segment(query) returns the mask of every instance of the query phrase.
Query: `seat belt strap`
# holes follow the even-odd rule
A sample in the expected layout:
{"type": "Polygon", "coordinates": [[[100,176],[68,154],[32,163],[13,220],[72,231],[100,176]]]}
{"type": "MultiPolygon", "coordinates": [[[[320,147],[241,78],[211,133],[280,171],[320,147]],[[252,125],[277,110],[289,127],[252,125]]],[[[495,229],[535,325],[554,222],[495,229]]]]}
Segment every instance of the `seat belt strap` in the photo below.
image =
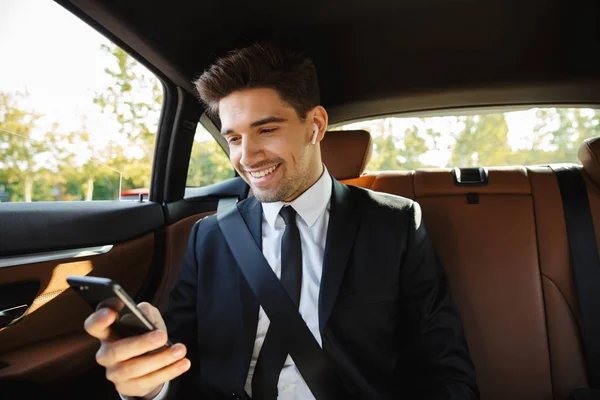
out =
{"type": "Polygon", "coordinates": [[[584,179],[578,166],[551,166],[557,179],[562,201],[569,248],[570,258],[578,301],[584,351],[587,369],[588,380],[591,388],[600,389],[600,260],[590,206],[584,179]]]}
{"type": "Polygon", "coordinates": [[[272,326],[284,342],[301,375],[317,400],[340,398],[338,379],[329,361],[325,356],[321,348],[300,314],[298,309],[273,271],[255,241],[238,209],[236,198],[223,198],[219,200],[217,215],[219,226],[232,253],[242,273],[254,294],[267,315],[272,326]]]}

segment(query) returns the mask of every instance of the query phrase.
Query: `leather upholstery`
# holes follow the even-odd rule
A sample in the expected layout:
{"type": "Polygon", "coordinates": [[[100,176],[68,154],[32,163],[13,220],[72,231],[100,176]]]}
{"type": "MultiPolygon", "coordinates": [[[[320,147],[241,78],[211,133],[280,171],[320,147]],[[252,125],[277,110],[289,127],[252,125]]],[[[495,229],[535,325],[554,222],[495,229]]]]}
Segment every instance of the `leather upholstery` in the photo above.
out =
{"type": "MultiPolygon", "coordinates": [[[[437,171],[430,177],[424,172],[418,171],[415,186],[417,201],[421,204],[426,225],[439,257],[448,274],[453,296],[460,310],[481,393],[483,399],[507,399],[511,398],[552,399],[552,388],[543,295],[540,278],[532,200],[530,196],[515,193],[480,195],[479,204],[468,204],[466,196],[458,194],[451,178],[446,185],[440,183],[435,190],[444,195],[434,195],[428,182],[440,180],[437,171]],[[418,193],[428,193],[421,198],[418,193]]],[[[495,192],[491,182],[485,191],[495,192]]],[[[519,172],[511,171],[510,176],[519,177],[519,172]]]]}
{"type": "MultiPolygon", "coordinates": [[[[373,172],[348,178],[345,183],[416,199],[421,205],[429,234],[448,275],[454,298],[460,310],[483,399],[525,398],[546,399],[566,399],[575,388],[588,387],[579,326],[577,297],[570,267],[569,253],[560,193],[555,176],[549,167],[509,167],[505,168],[489,168],[489,184],[485,186],[456,186],[451,169],[373,172]],[[479,204],[468,204],[466,194],[479,193],[479,204]]],[[[600,244],[600,137],[583,142],[579,154],[583,167],[599,248],[600,244]]]]}
{"type": "Polygon", "coordinates": [[[10,366],[1,370],[0,379],[29,379],[39,382],[54,382],[58,379],[65,380],[91,368],[94,364],[94,357],[99,345],[98,340],[82,332],[83,333],[71,334],[57,337],[32,345],[21,347],[2,354],[2,361],[10,366]]]}
{"type": "Polygon", "coordinates": [[[578,156],[586,172],[595,184],[600,188],[600,137],[596,137],[585,140],[580,147],[578,154],[578,156]]]}
{"type": "Polygon", "coordinates": [[[587,386],[580,331],[578,325],[578,309],[574,284],[570,268],[569,252],[565,221],[563,215],[561,197],[557,181],[550,167],[533,167],[529,168],[536,214],[536,221],[543,289],[546,300],[546,309],[550,350],[552,357],[554,391],[557,399],[565,399],[572,390],[587,386]]]}
{"type": "Polygon", "coordinates": [[[192,215],[166,227],[166,241],[167,245],[166,264],[162,271],[162,274],[158,288],[152,302],[161,312],[166,311],[168,303],[169,295],[176,283],[179,275],[179,269],[183,262],[184,255],[188,245],[188,239],[193,225],[199,220],[209,215],[214,214],[214,212],[205,213],[192,215]]]}
{"type": "Polygon", "coordinates": [[[383,171],[381,172],[368,172],[359,177],[343,180],[342,182],[346,184],[358,186],[376,191],[384,192],[401,196],[408,198],[414,199],[415,195],[414,188],[414,171],[383,171]]]}
{"type": "Polygon", "coordinates": [[[328,131],[320,143],[323,162],[332,176],[339,180],[354,178],[361,176],[367,165],[370,159],[372,150],[372,140],[370,135],[367,131],[361,130],[355,130],[353,131],[328,131]]]}
{"type": "Polygon", "coordinates": [[[65,278],[69,275],[84,275],[108,277],[118,282],[129,293],[133,296],[139,292],[144,282],[140,277],[146,276],[152,262],[154,241],[154,234],[149,234],[117,245],[108,253],[88,258],[52,261],[15,267],[0,268],[0,281],[8,283],[34,279],[40,281],[40,293],[29,310],[26,318],[0,331],[0,363],[9,364],[4,368],[0,368],[0,379],[15,377],[37,381],[52,380],[75,367],[85,370],[94,364],[93,354],[98,348],[98,341],[89,337],[83,330],[83,321],[89,316],[91,309],[74,291],[68,289],[68,285],[65,278]]]}
{"type": "Polygon", "coordinates": [[[496,167],[498,168],[488,168],[489,184],[485,186],[475,186],[469,185],[459,186],[454,183],[454,177],[451,169],[437,169],[417,170],[415,173],[415,189],[417,197],[422,197],[436,195],[454,195],[470,193],[476,193],[484,195],[494,194],[515,195],[527,195],[531,193],[529,182],[525,169],[521,167],[508,168],[496,167]]]}
{"type": "Polygon", "coordinates": [[[409,198],[414,199],[415,195],[414,188],[414,171],[383,171],[374,173],[375,179],[372,185],[371,190],[380,191],[398,195],[409,198]]]}

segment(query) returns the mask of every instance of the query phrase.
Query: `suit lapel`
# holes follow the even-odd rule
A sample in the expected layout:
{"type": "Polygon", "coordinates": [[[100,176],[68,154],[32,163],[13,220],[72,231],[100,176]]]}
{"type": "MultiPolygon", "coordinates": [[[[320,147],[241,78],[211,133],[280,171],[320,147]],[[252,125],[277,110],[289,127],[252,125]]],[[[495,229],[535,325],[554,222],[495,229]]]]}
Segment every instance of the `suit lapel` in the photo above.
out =
{"type": "MultiPolygon", "coordinates": [[[[242,388],[245,383],[249,368],[253,351],[257,328],[259,309],[259,304],[247,282],[243,276],[240,269],[239,275],[240,283],[240,298],[242,306],[243,329],[242,336],[243,360],[241,375],[242,383],[242,388]]],[[[259,248],[262,250],[262,205],[253,197],[243,201],[238,204],[239,210],[259,248]]]]}
{"type": "Polygon", "coordinates": [[[353,246],[359,224],[359,215],[354,209],[354,204],[349,188],[333,178],[333,186],[331,202],[329,223],[328,227],[319,299],[319,328],[322,335],[332,311],[337,297],[353,246]]]}
{"type": "MultiPolygon", "coordinates": [[[[319,299],[319,326],[322,334],[331,315],[343,278],[353,246],[359,224],[359,215],[354,209],[354,204],[349,188],[332,178],[333,184],[329,221],[327,234],[319,299]]],[[[255,341],[258,321],[259,304],[240,270],[240,297],[242,305],[243,330],[242,337],[242,345],[244,350],[243,369],[241,376],[243,386],[247,376],[255,341]]],[[[262,205],[252,196],[238,204],[240,212],[258,246],[262,251],[262,205]]]]}

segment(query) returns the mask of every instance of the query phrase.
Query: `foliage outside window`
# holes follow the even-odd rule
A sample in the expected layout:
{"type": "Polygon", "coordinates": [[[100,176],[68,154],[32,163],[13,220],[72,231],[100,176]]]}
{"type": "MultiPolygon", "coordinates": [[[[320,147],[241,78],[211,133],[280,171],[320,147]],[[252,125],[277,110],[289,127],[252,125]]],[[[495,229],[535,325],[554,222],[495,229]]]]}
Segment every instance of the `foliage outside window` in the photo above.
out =
{"type": "Polygon", "coordinates": [[[0,43],[0,51],[4,54],[13,53],[10,62],[0,64],[0,202],[61,201],[86,200],[119,200],[120,193],[129,189],[149,187],[156,134],[163,97],[162,85],[151,72],[126,53],[56,3],[33,0],[23,0],[12,3],[7,11],[13,18],[8,18],[4,28],[8,33],[0,43]]]}
{"type": "Polygon", "coordinates": [[[372,157],[367,167],[370,171],[391,170],[408,170],[431,167],[463,167],[486,166],[533,165],[553,163],[578,163],[577,153],[580,145],[585,139],[600,135],[600,110],[577,108],[533,108],[527,110],[414,118],[384,118],[347,124],[335,130],[364,129],[371,133],[374,145],[372,157]]]}
{"type": "Polygon", "coordinates": [[[220,182],[234,177],[234,170],[226,154],[220,146],[205,128],[198,122],[190,159],[186,187],[200,187],[220,182]]]}

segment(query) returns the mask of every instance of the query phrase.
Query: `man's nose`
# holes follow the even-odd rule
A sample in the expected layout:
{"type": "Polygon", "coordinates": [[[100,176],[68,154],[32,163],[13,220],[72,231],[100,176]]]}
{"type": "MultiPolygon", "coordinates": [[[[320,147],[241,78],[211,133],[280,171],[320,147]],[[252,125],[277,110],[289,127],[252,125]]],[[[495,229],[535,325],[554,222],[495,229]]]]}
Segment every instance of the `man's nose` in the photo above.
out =
{"type": "Polygon", "coordinates": [[[241,147],[241,157],[240,162],[243,166],[247,167],[251,167],[257,163],[261,161],[261,156],[262,152],[259,145],[254,140],[250,139],[243,139],[241,147]]]}

